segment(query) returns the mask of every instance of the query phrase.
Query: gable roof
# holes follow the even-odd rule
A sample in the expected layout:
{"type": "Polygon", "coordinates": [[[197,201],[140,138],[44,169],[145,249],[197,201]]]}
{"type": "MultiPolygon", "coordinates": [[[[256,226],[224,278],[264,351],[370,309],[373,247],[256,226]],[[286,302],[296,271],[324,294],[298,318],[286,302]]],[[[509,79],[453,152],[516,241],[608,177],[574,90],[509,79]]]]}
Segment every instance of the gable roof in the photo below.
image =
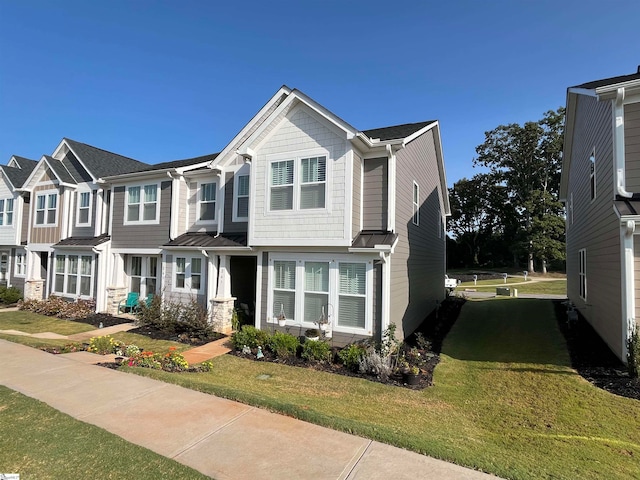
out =
{"type": "Polygon", "coordinates": [[[37,161],[13,155],[12,158],[19,167],[15,167],[6,165],[0,167],[4,173],[6,178],[11,184],[13,188],[21,188],[30,175],[33,170],[38,163],[37,161]]]}
{"type": "MultiPolygon", "coordinates": [[[[64,163],[44,154],[43,158],[49,167],[53,172],[56,176],[60,182],[67,184],[74,185],[78,183],[64,163]]],[[[77,174],[77,170],[75,173],[77,174]]]]}
{"type": "Polygon", "coordinates": [[[24,157],[16,156],[18,155],[13,155],[12,157],[18,165],[19,169],[27,170],[31,171],[37,165],[38,161],[29,159],[24,157]]]}
{"type": "Polygon", "coordinates": [[[72,140],[67,138],[63,138],[63,142],[67,144],[74,154],[83,165],[96,179],[111,176],[143,170],[150,167],[150,165],[128,157],[117,154],[83,143],[72,140]]]}
{"type": "Polygon", "coordinates": [[[596,89],[600,87],[622,83],[635,80],[640,80],[640,66],[638,72],[631,74],[607,78],[607,79],[596,80],[572,87],[569,88],[586,89],[596,89]]]}
{"type": "Polygon", "coordinates": [[[384,141],[404,139],[421,130],[427,126],[435,122],[435,120],[425,121],[426,122],[411,123],[373,129],[361,131],[371,140],[376,140],[384,141]]]}

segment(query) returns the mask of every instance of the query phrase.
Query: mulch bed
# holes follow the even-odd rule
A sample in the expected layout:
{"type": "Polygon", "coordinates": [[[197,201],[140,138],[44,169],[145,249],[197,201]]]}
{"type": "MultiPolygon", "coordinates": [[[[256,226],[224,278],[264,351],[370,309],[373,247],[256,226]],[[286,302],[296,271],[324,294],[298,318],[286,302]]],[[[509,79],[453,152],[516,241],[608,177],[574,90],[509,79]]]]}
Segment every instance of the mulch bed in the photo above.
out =
{"type": "Polygon", "coordinates": [[[640,400],[640,378],[630,378],[626,367],[614,354],[586,320],[579,313],[578,320],[570,325],[567,321],[566,306],[560,301],[555,301],[555,306],[558,326],[565,338],[570,355],[573,368],[577,370],[581,376],[594,385],[611,393],[633,399],[640,400]]]}

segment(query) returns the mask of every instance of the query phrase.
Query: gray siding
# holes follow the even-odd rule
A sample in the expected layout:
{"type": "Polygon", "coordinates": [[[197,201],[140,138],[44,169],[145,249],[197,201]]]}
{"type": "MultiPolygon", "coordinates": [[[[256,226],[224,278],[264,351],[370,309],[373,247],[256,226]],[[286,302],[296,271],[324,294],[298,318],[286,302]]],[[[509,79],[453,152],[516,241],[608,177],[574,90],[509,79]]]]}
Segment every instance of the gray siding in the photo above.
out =
{"type": "Polygon", "coordinates": [[[234,183],[234,175],[231,171],[225,174],[224,195],[224,231],[230,233],[247,232],[248,226],[248,222],[233,222],[234,183]]]}
{"type": "Polygon", "coordinates": [[[30,211],[31,204],[30,202],[30,198],[29,194],[25,194],[23,198],[24,203],[23,206],[21,224],[21,236],[20,240],[21,244],[26,243],[28,239],[30,216],[31,212],[30,211]]]}
{"type": "Polygon", "coordinates": [[[362,204],[361,200],[362,190],[362,159],[360,155],[354,151],[353,154],[353,194],[352,217],[352,238],[355,237],[360,230],[361,214],[361,210],[362,204]]]}
{"type": "Polygon", "coordinates": [[[439,214],[443,211],[438,164],[435,145],[432,131],[428,131],[397,153],[396,162],[397,177],[396,184],[396,228],[399,238],[395,251],[391,258],[391,321],[397,325],[398,335],[401,339],[412,333],[444,297],[445,253],[445,235],[439,234],[440,228],[439,214]],[[420,196],[419,216],[419,225],[413,225],[413,181],[419,185],[420,196]]]}
{"type": "Polygon", "coordinates": [[[112,248],[158,248],[169,240],[169,236],[171,212],[171,181],[164,181],[161,183],[160,204],[160,223],[156,225],[124,225],[125,187],[121,186],[115,187],[112,198],[113,203],[112,248]]]}
{"type": "Polygon", "coordinates": [[[628,191],[640,193],[640,103],[626,104],[624,110],[625,134],[625,163],[626,185],[628,191]]]}
{"type": "Polygon", "coordinates": [[[72,232],[71,236],[81,236],[83,237],[94,236],[95,230],[96,207],[97,197],[96,191],[91,191],[91,208],[90,212],[91,220],[90,226],[84,227],[77,227],[78,210],[77,209],[80,195],[78,191],[73,197],[73,200],[71,206],[72,211],[71,211],[69,216],[72,220],[72,232]]]}
{"type": "Polygon", "coordinates": [[[388,158],[377,158],[375,159],[364,159],[364,166],[363,193],[363,230],[387,230],[388,220],[388,158]]]}
{"type": "Polygon", "coordinates": [[[569,215],[567,226],[567,296],[618,356],[622,353],[620,227],[612,206],[613,186],[612,102],[608,101],[599,102],[593,97],[578,96],[572,150],[571,166],[568,183],[568,199],[573,198],[573,215],[569,215]],[[580,249],[586,249],[587,301],[579,298],[579,253],[580,249]],[[590,187],[590,156],[595,147],[596,198],[592,202],[590,187]]]}

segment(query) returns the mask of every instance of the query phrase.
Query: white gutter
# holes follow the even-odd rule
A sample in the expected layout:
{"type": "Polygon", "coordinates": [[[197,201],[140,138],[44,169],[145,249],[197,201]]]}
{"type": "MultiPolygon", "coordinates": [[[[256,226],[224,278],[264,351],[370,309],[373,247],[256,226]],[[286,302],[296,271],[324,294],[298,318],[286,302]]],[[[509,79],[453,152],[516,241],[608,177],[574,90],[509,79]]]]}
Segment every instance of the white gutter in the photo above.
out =
{"type": "Polygon", "coordinates": [[[625,198],[632,198],[633,194],[626,190],[625,179],[625,157],[624,134],[624,108],[625,88],[621,87],[617,89],[616,98],[614,104],[614,121],[613,128],[614,140],[613,144],[614,148],[616,192],[621,196],[625,198]]]}
{"type": "Polygon", "coordinates": [[[217,205],[217,209],[216,216],[217,214],[216,231],[216,237],[224,232],[224,206],[225,192],[226,186],[224,185],[225,181],[225,169],[218,167],[213,170],[217,170],[217,176],[219,180],[217,191],[217,193],[221,197],[216,199],[217,205]]]}

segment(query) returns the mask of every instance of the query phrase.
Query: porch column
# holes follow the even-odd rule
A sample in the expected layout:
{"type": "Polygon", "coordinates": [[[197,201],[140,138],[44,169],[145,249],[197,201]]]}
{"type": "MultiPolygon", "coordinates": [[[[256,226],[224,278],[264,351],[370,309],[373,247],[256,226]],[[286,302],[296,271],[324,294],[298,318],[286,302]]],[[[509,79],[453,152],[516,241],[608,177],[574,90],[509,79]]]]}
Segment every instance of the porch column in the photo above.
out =
{"type": "Polygon", "coordinates": [[[218,281],[218,255],[209,254],[207,261],[207,300],[211,308],[212,305],[211,303],[216,296],[218,281]]]}
{"type": "Polygon", "coordinates": [[[126,298],[127,294],[127,290],[124,279],[124,258],[122,254],[114,253],[113,256],[113,268],[112,272],[111,285],[106,287],[107,295],[105,309],[106,312],[113,315],[117,315],[118,305],[120,301],[126,298]]]}
{"type": "Polygon", "coordinates": [[[229,255],[219,255],[218,277],[216,295],[212,302],[212,322],[216,330],[227,335],[232,333],[232,319],[234,308],[234,303],[236,299],[231,294],[231,279],[229,267],[229,255]]]}
{"type": "Polygon", "coordinates": [[[44,279],[41,278],[40,267],[40,252],[29,251],[27,246],[26,252],[27,258],[27,268],[26,277],[23,295],[25,299],[41,300],[45,298],[44,283],[44,279]]]}

